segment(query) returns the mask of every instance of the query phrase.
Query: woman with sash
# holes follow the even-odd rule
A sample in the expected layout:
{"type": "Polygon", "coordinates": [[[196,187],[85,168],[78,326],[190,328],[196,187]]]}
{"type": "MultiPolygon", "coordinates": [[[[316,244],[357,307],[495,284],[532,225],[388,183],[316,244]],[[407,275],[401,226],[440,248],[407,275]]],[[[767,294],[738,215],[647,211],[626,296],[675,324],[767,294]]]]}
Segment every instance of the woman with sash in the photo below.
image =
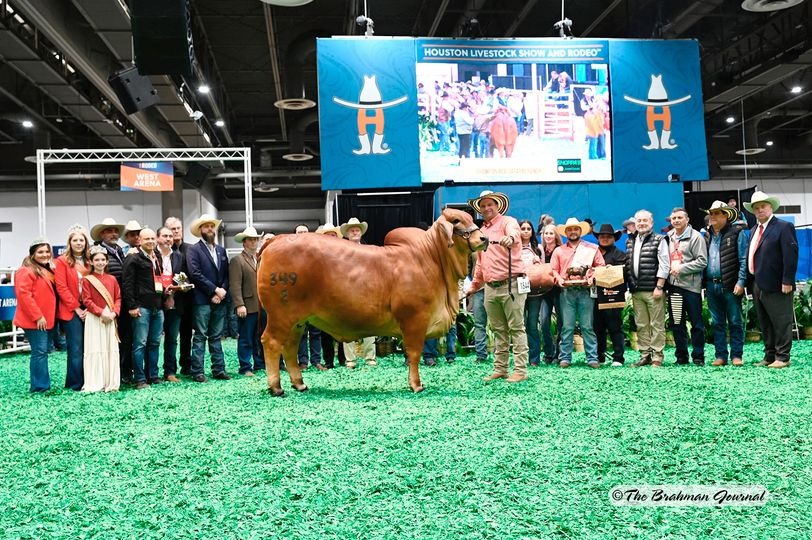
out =
{"type": "Polygon", "coordinates": [[[30,392],[44,392],[50,389],[51,385],[48,366],[49,331],[54,327],[56,315],[56,295],[54,274],[51,265],[51,246],[44,238],[36,238],[29,246],[29,256],[24,258],[22,265],[15,274],[15,291],[17,299],[17,305],[13,323],[23,330],[31,349],[30,366],[30,392]]]}
{"type": "Polygon", "coordinates": [[[86,312],[81,300],[84,276],[89,273],[88,252],[89,243],[86,230],[77,224],[71,227],[68,232],[67,249],[65,253],[56,259],[55,272],[55,281],[58,298],[57,317],[65,331],[67,347],[67,366],[65,387],[78,391],[82,389],[84,381],[83,370],[83,350],[84,324],[86,312]]]}
{"type": "Polygon", "coordinates": [[[82,390],[86,392],[107,391],[118,391],[120,384],[119,343],[116,327],[116,320],[120,312],[121,304],[120,288],[116,279],[111,275],[105,273],[108,261],[107,250],[100,246],[93,246],[90,250],[90,262],[92,266],[92,273],[86,276],[81,298],[87,310],[84,332],[84,365],[85,381],[82,390]]]}

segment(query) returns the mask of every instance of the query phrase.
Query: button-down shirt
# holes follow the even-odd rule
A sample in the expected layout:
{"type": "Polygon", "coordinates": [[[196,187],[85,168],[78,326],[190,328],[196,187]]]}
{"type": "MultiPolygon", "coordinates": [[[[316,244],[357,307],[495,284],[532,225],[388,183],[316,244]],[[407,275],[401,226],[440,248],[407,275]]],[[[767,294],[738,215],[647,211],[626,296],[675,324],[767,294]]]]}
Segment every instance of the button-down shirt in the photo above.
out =
{"type": "MultiPolygon", "coordinates": [[[[660,279],[667,279],[670,271],[670,257],[668,247],[664,237],[662,238],[658,247],[658,268],[656,277],[660,279]]],[[[654,233],[650,231],[647,235],[637,234],[635,238],[633,253],[633,268],[634,276],[637,277],[639,273],[639,262],[641,250],[643,242],[647,236],[654,233]]]]}
{"type": "Polygon", "coordinates": [[[219,258],[216,251],[216,244],[212,244],[206,243],[205,244],[211,256],[215,266],[219,269],[219,258]]]}
{"type": "Polygon", "coordinates": [[[753,240],[750,244],[748,255],[748,265],[750,273],[755,273],[754,262],[754,254],[769,223],[774,216],[772,215],[763,223],[758,223],[761,228],[761,232],[760,233],[758,225],[753,233],[753,240]]]}
{"type": "MultiPolygon", "coordinates": [[[[476,291],[482,287],[484,283],[508,279],[508,250],[501,245],[493,244],[485,251],[477,251],[477,261],[471,290],[476,291]]],[[[510,249],[511,257],[511,274],[515,276],[526,273],[521,256],[522,245],[519,226],[516,219],[499,214],[489,222],[485,222],[481,228],[481,232],[493,242],[497,242],[505,236],[513,237],[513,243],[510,249]]]]}

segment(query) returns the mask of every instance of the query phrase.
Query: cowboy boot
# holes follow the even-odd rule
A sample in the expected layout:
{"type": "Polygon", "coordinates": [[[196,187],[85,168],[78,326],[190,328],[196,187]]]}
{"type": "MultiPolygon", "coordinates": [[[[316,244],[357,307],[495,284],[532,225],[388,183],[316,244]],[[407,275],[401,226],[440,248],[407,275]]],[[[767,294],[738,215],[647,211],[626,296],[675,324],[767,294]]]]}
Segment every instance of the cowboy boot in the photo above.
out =
{"type": "Polygon", "coordinates": [[[387,154],[392,150],[389,148],[382,148],[383,140],[383,134],[379,134],[375,133],[372,144],[372,153],[377,154],[387,154]]]}
{"type": "Polygon", "coordinates": [[[677,145],[670,142],[671,130],[663,130],[661,135],[660,142],[660,148],[665,149],[673,149],[677,147],[677,145]]]}
{"type": "Polygon", "coordinates": [[[650,145],[643,145],[642,148],[648,150],[660,149],[660,144],[657,135],[656,131],[647,131],[650,139],[650,145]]]}
{"type": "Polygon", "coordinates": [[[367,135],[359,135],[359,141],[362,148],[355,150],[351,151],[356,155],[365,155],[370,154],[371,150],[370,147],[370,143],[369,139],[367,135]]]}

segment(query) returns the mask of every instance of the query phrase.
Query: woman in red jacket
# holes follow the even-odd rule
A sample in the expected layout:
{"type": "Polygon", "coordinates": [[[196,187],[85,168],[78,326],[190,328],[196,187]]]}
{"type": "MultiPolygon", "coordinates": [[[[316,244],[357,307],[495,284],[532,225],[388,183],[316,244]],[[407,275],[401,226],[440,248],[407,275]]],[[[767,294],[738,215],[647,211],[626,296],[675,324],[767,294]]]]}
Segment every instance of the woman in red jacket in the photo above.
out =
{"type": "Polygon", "coordinates": [[[17,298],[17,306],[13,322],[15,326],[23,329],[31,348],[30,369],[30,392],[45,392],[51,387],[48,365],[49,330],[54,327],[56,311],[56,296],[54,275],[50,265],[51,257],[51,245],[42,238],[33,240],[29,248],[29,255],[23,260],[22,265],[15,275],[15,290],[17,298]]]}
{"type": "Polygon", "coordinates": [[[116,328],[116,320],[120,313],[121,301],[120,289],[117,281],[112,275],[105,273],[108,262],[108,252],[103,246],[93,246],[89,252],[93,272],[86,276],[82,292],[82,300],[87,309],[87,315],[85,320],[84,353],[84,369],[85,379],[83,392],[118,391],[120,384],[119,346],[116,328]]]}
{"type": "Polygon", "coordinates": [[[78,391],[82,389],[84,381],[83,370],[83,347],[84,325],[86,310],[82,304],[81,297],[84,276],[89,272],[87,232],[80,226],[75,224],[68,232],[67,250],[63,255],[56,259],[55,280],[58,298],[57,317],[65,331],[67,346],[67,367],[65,387],[78,391]]]}

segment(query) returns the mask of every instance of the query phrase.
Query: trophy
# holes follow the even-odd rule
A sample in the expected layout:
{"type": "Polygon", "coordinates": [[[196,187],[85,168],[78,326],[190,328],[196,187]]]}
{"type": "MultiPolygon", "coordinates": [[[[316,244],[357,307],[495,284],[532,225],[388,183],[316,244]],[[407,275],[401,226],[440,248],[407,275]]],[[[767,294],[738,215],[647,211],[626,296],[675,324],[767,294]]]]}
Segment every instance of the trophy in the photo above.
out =
{"type": "Polygon", "coordinates": [[[181,292],[185,292],[194,288],[194,284],[189,282],[188,277],[184,272],[179,272],[173,276],[172,284],[175,289],[181,292]]]}
{"type": "Polygon", "coordinates": [[[566,269],[566,278],[563,282],[568,286],[586,286],[588,282],[587,283],[586,275],[589,268],[588,266],[574,266],[566,269]]]}

